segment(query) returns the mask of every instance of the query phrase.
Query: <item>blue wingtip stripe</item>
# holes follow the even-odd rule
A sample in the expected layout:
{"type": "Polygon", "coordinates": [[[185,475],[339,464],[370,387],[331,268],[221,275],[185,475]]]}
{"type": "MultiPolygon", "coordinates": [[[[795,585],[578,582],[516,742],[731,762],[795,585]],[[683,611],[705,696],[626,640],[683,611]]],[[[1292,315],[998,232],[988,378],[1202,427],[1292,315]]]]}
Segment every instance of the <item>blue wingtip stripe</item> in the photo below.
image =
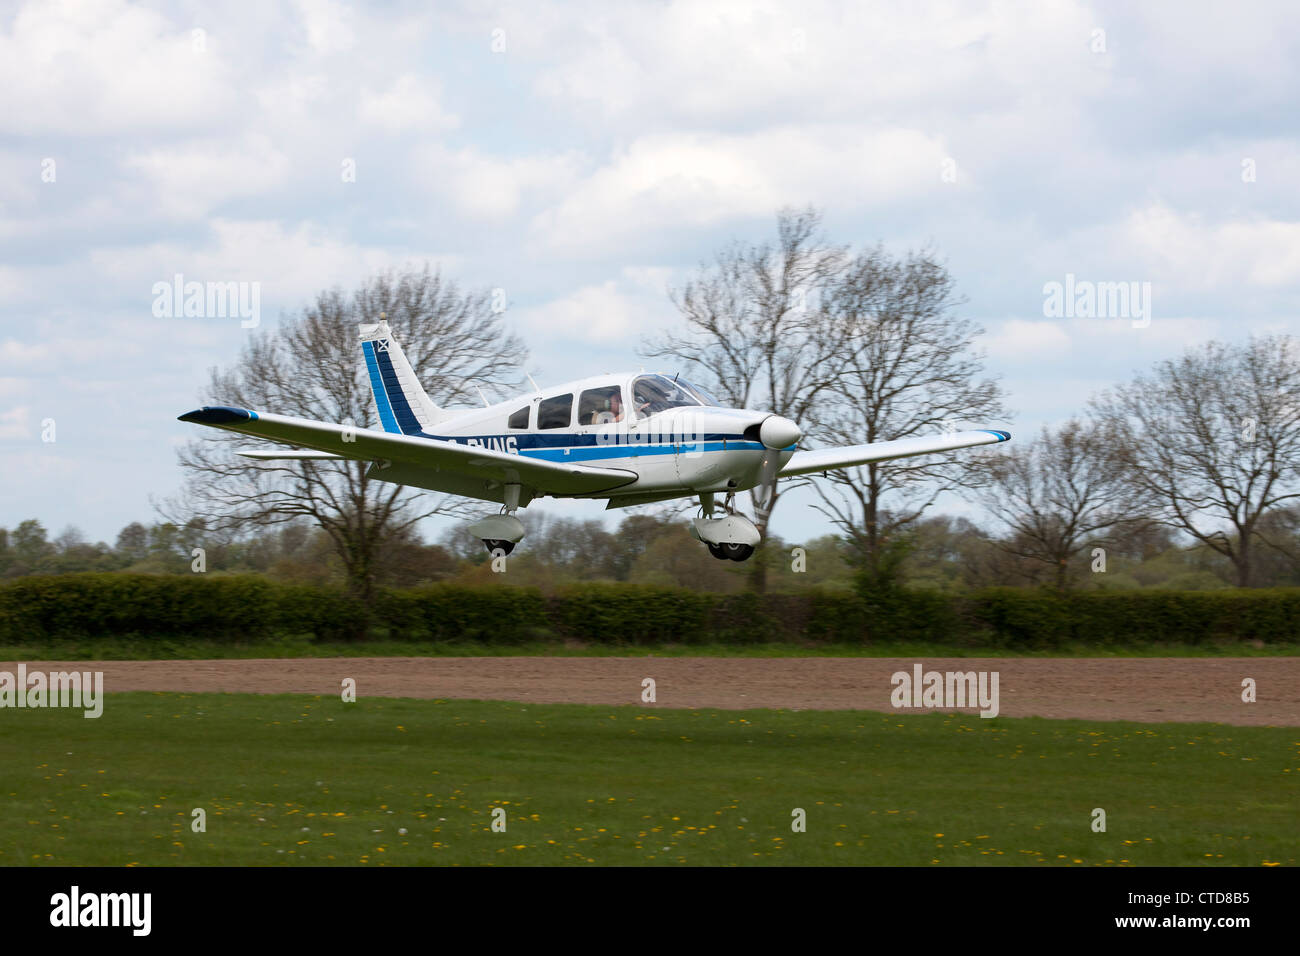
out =
{"type": "Polygon", "coordinates": [[[189,422],[212,425],[224,425],[233,423],[259,420],[256,412],[250,410],[229,406],[203,406],[205,407],[178,416],[178,420],[189,422]]]}

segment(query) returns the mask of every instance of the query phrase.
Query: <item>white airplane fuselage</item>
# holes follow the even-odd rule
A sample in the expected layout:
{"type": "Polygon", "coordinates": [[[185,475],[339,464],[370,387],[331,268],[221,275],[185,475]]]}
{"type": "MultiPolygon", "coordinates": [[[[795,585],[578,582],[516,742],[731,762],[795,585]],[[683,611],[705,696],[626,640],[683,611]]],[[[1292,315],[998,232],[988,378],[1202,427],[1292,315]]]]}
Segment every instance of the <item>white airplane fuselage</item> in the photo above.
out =
{"type": "MultiPolygon", "coordinates": [[[[754,431],[771,413],[699,404],[637,410],[635,387],[639,380],[672,381],[670,377],[645,372],[597,376],[559,385],[479,409],[451,411],[430,430],[420,429],[406,434],[554,462],[593,465],[636,473],[636,481],[602,494],[573,496],[611,498],[611,507],[619,507],[619,498],[682,497],[711,492],[729,493],[757,486],[767,450],[754,431]],[[611,390],[616,390],[621,410],[610,411],[611,390]]],[[[379,408],[384,425],[402,427],[403,410],[379,408]]],[[[794,452],[794,444],[775,452],[783,465],[794,452]]]]}

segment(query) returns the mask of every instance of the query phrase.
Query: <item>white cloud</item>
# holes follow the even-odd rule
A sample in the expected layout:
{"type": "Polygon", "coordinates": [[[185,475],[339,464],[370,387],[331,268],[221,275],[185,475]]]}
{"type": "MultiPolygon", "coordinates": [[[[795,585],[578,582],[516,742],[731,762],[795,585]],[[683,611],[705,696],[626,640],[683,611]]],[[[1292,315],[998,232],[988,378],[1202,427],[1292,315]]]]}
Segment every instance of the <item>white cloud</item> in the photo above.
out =
{"type": "MultiPolygon", "coordinates": [[[[23,291],[26,284],[28,273],[24,270],[11,266],[0,265],[0,304],[8,301],[17,299],[23,291]]],[[[0,220],[0,237],[5,236],[4,224],[0,220]]]]}
{"type": "Polygon", "coordinates": [[[398,78],[387,90],[377,93],[367,90],[362,95],[358,113],[363,121],[393,132],[406,130],[439,132],[455,129],[459,124],[459,117],[443,111],[436,88],[431,90],[429,82],[409,73],[398,78]]]}
{"type": "Polygon", "coordinates": [[[155,208],[166,216],[187,219],[200,218],[230,199],[261,195],[286,181],[291,169],[290,160],[265,135],[251,134],[235,145],[222,140],[194,140],[182,145],[129,153],[122,162],[124,167],[139,174],[143,182],[140,186],[155,208]]]}
{"type": "Polygon", "coordinates": [[[0,364],[19,367],[43,360],[49,356],[49,350],[45,344],[25,342],[11,339],[0,342],[0,364]]]}
{"type": "Polygon", "coordinates": [[[183,273],[188,281],[260,281],[263,306],[273,300],[295,309],[324,288],[337,284],[347,288],[359,279],[385,268],[427,260],[455,272],[459,263],[455,256],[413,252],[409,255],[383,248],[369,247],[347,237],[346,232],[306,221],[289,227],[277,221],[213,219],[207,241],[201,243],[161,242],[143,246],[123,246],[95,251],[90,257],[96,273],[135,291],[141,308],[148,310],[153,282],[170,281],[175,273],[183,273]]]}
{"type": "Polygon", "coordinates": [[[624,269],[619,278],[585,286],[542,305],[512,310],[511,319],[526,331],[529,340],[571,340],[576,346],[624,343],[629,354],[646,333],[660,328],[670,311],[661,286],[656,286],[653,281],[661,275],[661,270],[624,269]]]}
{"type": "Polygon", "coordinates": [[[495,157],[475,148],[452,150],[435,144],[416,151],[414,173],[425,189],[463,214],[474,219],[500,220],[516,215],[523,205],[530,202],[555,201],[570,193],[579,179],[579,156],[572,152],[504,158],[495,157]]]}
{"type": "Polygon", "coordinates": [[[1160,280],[1184,290],[1209,290],[1233,284],[1275,289],[1300,284],[1300,222],[1275,220],[1259,215],[1212,223],[1200,214],[1175,210],[1156,203],[1131,214],[1123,226],[1123,237],[1133,254],[1160,280]]]}
{"type": "Polygon", "coordinates": [[[528,39],[519,52],[542,61],[536,88],[563,108],[597,112],[605,121],[627,120],[639,126],[664,122],[710,123],[851,120],[872,122],[936,109],[1022,105],[1026,82],[1053,101],[1108,81],[1087,49],[1094,18],[1081,3],[1065,2],[1027,7],[1004,5],[909,4],[905,7],[809,1],[795,7],[774,1],[678,0],[656,8],[653,26],[647,24],[644,8],[599,6],[575,16],[568,5],[529,6],[511,17],[525,20],[512,32],[528,39]]]}
{"type": "Polygon", "coordinates": [[[8,440],[23,439],[29,437],[30,431],[29,423],[30,409],[26,406],[20,406],[0,412],[0,439],[8,440]]]}
{"type": "Polygon", "coordinates": [[[638,139],[577,185],[557,205],[538,216],[530,227],[535,247],[565,250],[605,250],[617,243],[636,245],[646,233],[691,230],[736,218],[769,217],[778,206],[817,203],[847,214],[875,204],[895,202],[938,188],[941,162],[946,154],[942,141],[915,130],[831,126],[771,129],[751,134],[671,134],[638,139]]]}
{"type": "Polygon", "coordinates": [[[980,345],[991,355],[1003,360],[1019,360],[1051,358],[1059,357],[1068,353],[1072,343],[1065,322],[1050,319],[1031,321],[1020,319],[1009,319],[980,340],[980,345]]]}
{"type": "Polygon", "coordinates": [[[0,130],[11,133],[58,132],[80,137],[98,133],[145,129],[203,129],[231,106],[233,87],[224,62],[212,48],[195,51],[190,25],[173,22],[145,7],[119,2],[45,2],[34,0],[16,11],[10,31],[0,33],[0,89],[4,90],[5,107],[0,113],[0,130]]]}
{"type": "Polygon", "coordinates": [[[302,126],[313,109],[323,107],[330,102],[328,74],[297,69],[266,81],[254,91],[253,95],[264,115],[274,122],[277,129],[283,129],[286,121],[292,120],[296,129],[302,126]]]}
{"type": "Polygon", "coordinates": [[[300,15],[308,44],[316,54],[325,55],[345,52],[351,49],[355,43],[354,14],[346,5],[332,0],[295,0],[294,5],[300,15]]]}

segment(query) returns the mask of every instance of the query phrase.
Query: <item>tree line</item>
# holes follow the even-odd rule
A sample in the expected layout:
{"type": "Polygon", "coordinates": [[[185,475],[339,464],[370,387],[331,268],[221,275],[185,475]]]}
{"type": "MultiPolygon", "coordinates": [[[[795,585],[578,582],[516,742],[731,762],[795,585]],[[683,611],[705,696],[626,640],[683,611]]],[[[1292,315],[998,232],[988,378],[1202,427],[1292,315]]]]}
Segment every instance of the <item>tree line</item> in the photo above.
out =
{"type": "MultiPolygon", "coordinates": [[[[410,531],[384,541],[375,571],[375,587],[404,588],[437,581],[480,586],[527,586],[549,591],[577,582],[605,581],[682,587],[704,592],[731,593],[749,588],[747,568],[711,559],[687,532],[680,513],[664,508],[654,513],[627,515],[613,530],[601,522],[535,512],[530,547],[511,555],[504,573],[495,572],[479,541],[460,528],[451,528],[429,543],[410,531]]],[[[935,513],[917,521],[890,543],[888,560],[898,586],[957,594],[992,586],[1127,590],[1150,588],[1190,590],[1226,589],[1237,585],[1236,570],[1230,559],[1207,544],[1156,523],[1130,524],[1110,529],[1105,540],[1065,557],[1065,575],[1049,549],[1038,552],[1018,533],[996,534],[966,518],[935,513]]],[[[279,581],[346,587],[347,571],[327,533],[304,520],[233,535],[214,533],[198,524],[129,523],[111,543],[89,541],[73,526],[51,537],[40,521],[31,518],[10,529],[0,528],[0,579],[83,572],[119,572],[187,575],[253,573],[279,581]]],[[[860,586],[861,560],[855,541],[833,534],[794,543],[769,532],[767,585],[770,592],[851,591],[860,586]]],[[[1254,563],[1254,584],[1260,587],[1300,587],[1300,512],[1284,510],[1271,515],[1258,532],[1269,540],[1254,563]]]]}
{"type": "MultiPolygon", "coordinates": [[[[880,462],[831,472],[812,481],[820,510],[836,530],[835,553],[867,587],[888,587],[917,577],[918,556],[935,536],[972,545],[971,559],[998,583],[1036,583],[1066,589],[1093,580],[1098,549],[1129,561],[1136,541],[1164,543],[1158,553],[1182,548],[1189,570],[1246,587],[1278,582],[1295,573],[1300,475],[1300,359],[1295,339],[1275,334],[1239,344],[1204,342],[1096,395],[1073,419],[1003,445],[880,462]],[[935,515],[936,506],[953,492],[983,506],[987,530],[935,515]]],[[[984,329],[959,314],[964,301],[944,261],[929,247],[894,253],[879,245],[854,248],[825,238],[820,211],[781,209],[771,241],[729,243],[668,293],[681,325],[642,342],[639,351],[710,389],[727,405],[765,410],[800,422],[806,447],[871,443],[975,427],[1012,425],[1006,394],[978,347],[984,329]]],[[[199,398],[203,404],[233,404],[370,428],[379,422],[356,345],[356,326],[387,317],[431,398],[442,406],[470,400],[475,385],[509,395],[523,378],[528,349],[504,327],[502,311],[486,291],[466,291],[428,265],[377,274],[350,292],[325,290],[299,314],[253,334],[233,367],[215,370],[199,398]]],[[[206,431],[179,451],[184,488],[159,508],[167,524],[237,541],[263,540],[266,530],[280,526],[326,550],[352,593],[364,598],[393,577],[394,554],[422,547],[415,530],[427,516],[481,513],[482,504],[374,480],[365,461],[254,462],[233,454],[248,438],[206,431]]],[[[595,521],[586,537],[600,560],[589,573],[620,580],[629,554],[656,551],[660,576],[689,572],[693,581],[766,590],[770,575],[789,558],[767,529],[780,498],[796,482],[784,482],[767,498],[756,488],[746,505],[765,542],[743,573],[686,557],[684,544],[656,544],[661,512],[640,510],[614,534],[643,539],[601,550],[595,521]]],[[[532,508],[530,536],[512,564],[573,567],[553,557],[546,538],[568,533],[559,519],[539,527],[532,508]]],[[[482,564],[453,542],[437,544],[454,560],[482,564]]]]}

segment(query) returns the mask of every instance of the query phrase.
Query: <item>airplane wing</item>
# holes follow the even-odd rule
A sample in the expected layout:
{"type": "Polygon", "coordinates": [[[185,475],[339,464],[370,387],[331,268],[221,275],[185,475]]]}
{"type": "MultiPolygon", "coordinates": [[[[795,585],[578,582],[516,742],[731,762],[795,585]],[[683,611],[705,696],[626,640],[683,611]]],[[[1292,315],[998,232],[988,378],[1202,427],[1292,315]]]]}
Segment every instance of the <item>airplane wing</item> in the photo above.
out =
{"type": "Polygon", "coordinates": [[[926,436],[860,445],[795,452],[777,476],[786,477],[846,468],[875,461],[920,455],[1006,441],[1011,437],[1009,432],[998,430],[972,430],[954,433],[926,436]]]}
{"type": "Polygon", "coordinates": [[[182,415],[178,419],[312,449],[312,453],[295,450],[256,452],[240,451],[244,457],[306,459],[332,456],[345,459],[389,462],[434,472],[448,472],[470,478],[505,483],[523,483],[543,494],[577,495],[598,493],[632,483],[639,476],[626,470],[540,460],[451,441],[375,431],[224,406],[207,406],[182,415]]]}

